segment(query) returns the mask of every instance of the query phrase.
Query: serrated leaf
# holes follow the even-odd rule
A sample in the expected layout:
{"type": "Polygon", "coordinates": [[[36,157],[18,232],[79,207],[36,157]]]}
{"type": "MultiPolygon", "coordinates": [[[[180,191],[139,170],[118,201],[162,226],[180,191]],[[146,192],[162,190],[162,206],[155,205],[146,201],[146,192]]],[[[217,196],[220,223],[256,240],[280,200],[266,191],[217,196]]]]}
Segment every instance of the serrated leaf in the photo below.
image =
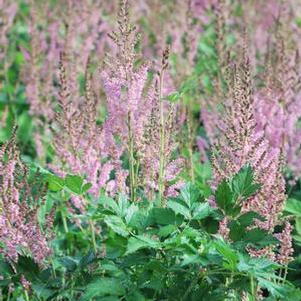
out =
{"type": "Polygon", "coordinates": [[[161,227],[158,233],[159,236],[162,237],[166,237],[176,230],[178,228],[174,225],[167,225],[162,227],[161,227]]]}
{"type": "Polygon", "coordinates": [[[254,219],[257,219],[263,221],[265,220],[261,215],[256,212],[251,211],[246,213],[245,213],[241,215],[238,219],[238,221],[242,226],[246,227],[252,225],[254,221],[254,219]]]}
{"type": "Polygon", "coordinates": [[[232,190],[236,196],[236,197],[240,196],[244,198],[248,198],[256,192],[261,186],[260,184],[256,183],[254,183],[254,173],[250,165],[246,165],[235,175],[231,181],[232,190]]]}
{"type": "Polygon", "coordinates": [[[106,216],[104,220],[104,221],[107,225],[110,228],[116,233],[124,237],[126,237],[130,234],[129,233],[125,224],[120,217],[116,216],[106,216]]]}
{"type": "Polygon", "coordinates": [[[135,211],[137,212],[134,212],[128,224],[130,227],[141,230],[145,229],[148,224],[149,220],[148,216],[144,213],[140,211],[135,211]]]}
{"type": "Polygon", "coordinates": [[[98,279],[91,283],[87,285],[85,289],[83,294],[80,299],[82,301],[89,301],[97,297],[103,297],[107,295],[112,296],[122,296],[125,294],[125,290],[120,280],[114,278],[110,278],[104,277],[99,279],[98,279]]]}
{"type": "Polygon", "coordinates": [[[184,206],[181,204],[175,201],[169,201],[167,204],[167,206],[173,210],[176,214],[180,214],[184,216],[185,218],[190,219],[191,219],[191,215],[189,209],[184,206]]]}
{"type": "Polygon", "coordinates": [[[65,180],[55,175],[51,174],[47,174],[46,176],[46,180],[48,184],[48,189],[55,192],[61,191],[64,187],[65,182],[63,181],[65,180]]]}
{"type": "Polygon", "coordinates": [[[200,220],[205,218],[209,216],[211,213],[213,209],[209,204],[210,203],[201,203],[197,205],[193,211],[192,218],[192,219],[196,220],[200,220]]]}
{"type": "Polygon", "coordinates": [[[126,255],[133,253],[140,249],[147,248],[156,248],[159,246],[159,242],[155,241],[154,240],[150,238],[145,236],[139,235],[140,236],[131,237],[128,241],[126,255]]]}
{"type": "Polygon", "coordinates": [[[199,188],[198,190],[192,183],[188,183],[188,185],[187,183],[183,189],[181,189],[181,196],[184,202],[186,203],[189,208],[191,207],[193,203],[197,202],[200,196],[199,188]]]}
{"type": "Polygon", "coordinates": [[[74,271],[78,266],[79,261],[76,259],[72,257],[66,256],[65,257],[59,258],[58,261],[61,265],[61,266],[65,267],[68,271],[74,271]]]}
{"type": "Polygon", "coordinates": [[[217,251],[222,255],[224,263],[225,268],[227,268],[231,270],[235,270],[239,261],[239,258],[235,251],[228,245],[224,242],[220,240],[214,243],[214,245],[217,251]]]}
{"type": "Polygon", "coordinates": [[[229,185],[226,180],[222,180],[220,184],[218,186],[215,194],[215,198],[217,203],[219,207],[220,208],[224,210],[227,213],[232,206],[233,200],[233,195],[229,185]]]}
{"type": "Polygon", "coordinates": [[[103,196],[100,198],[100,202],[104,207],[109,208],[116,214],[120,216],[121,216],[121,211],[118,205],[115,200],[107,196],[103,196]]]}
{"type": "Polygon", "coordinates": [[[301,201],[295,199],[289,198],[286,203],[285,210],[286,211],[292,214],[293,214],[298,217],[301,217],[301,201]]]}
{"type": "Polygon", "coordinates": [[[245,233],[245,227],[241,225],[238,221],[232,221],[229,226],[230,231],[229,234],[229,238],[234,242],[241,240],[245,233]]]}
{"type": "Polygon", "coordinates": [[[271,245],[276,244],[279,242],[274,236],[270,234],[266,231],[262,229],[256,228],[255,228],[246,232],[243,238],[243,241],[247,243],[251,244],[254,246],[262,248],[263,247],[271,245]]]}
{"type": "Polygon", "coordinates": [[[73,192],[77,194],[80,194],[82,190],[83,181],[82,177],[76,175],[72,175],[68,174],[65,178],[65,185],[73,192]]]}
{"type": "Polygon", "coordinates": [[[173,210],[169,208],[153,208],[151,211],[150,216],[154,221],[156,223],[162,225],[175,224],[176,222],[176,218],[175,214],[173,210]]]}
{"type": "Polygon", "coordinates": [[[81,190],[81,193],[86,193],[93,185],[91,183],[87,183],[85,184],[84,184],[81,190]]]}
{"type": "Polygon", "coordinates": [[[79,265],[82,267],[84,267],[88,265],[93,262],[94,258],[95,260],[95,255],[93,251],[89,251],[87,255],[83,256],[80,260],[79,265]]]}

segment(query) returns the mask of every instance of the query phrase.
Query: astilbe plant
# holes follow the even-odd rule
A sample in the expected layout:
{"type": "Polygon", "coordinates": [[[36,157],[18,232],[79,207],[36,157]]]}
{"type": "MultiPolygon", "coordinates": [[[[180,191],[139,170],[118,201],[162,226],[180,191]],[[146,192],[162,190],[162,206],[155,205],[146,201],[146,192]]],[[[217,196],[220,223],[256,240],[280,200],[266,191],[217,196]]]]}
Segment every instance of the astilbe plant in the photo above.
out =
{"type": "MultiPolygon", "coordinates": [[[[156,102],[152,110],[150,118],[146,126],[144,134],[144,140],[143,147],[141,150],[142,172],[147,195],[152,199],[156,191],[161,195],[161,200],[164,204],[164,199],[167,197],[172,197],[177,195],[181,187],[185,184],[177,178],[184,166],[184,159],[180,157],[176,159],[172,159],[173,152],[178,148],[173,136],[175,124],[175,120],[174,116],[175,112],[175,108],[172,106],[166,108],[163,103],[162,96],[160,101],[159,92],[157,88],[157,93],[155,98],[156,102]],[[167,116],[165,111],[169,112],[167,116]]],[[[163,71],[161,69],[161,77],[163,71]]],[[[162,67],[165,68],[163,63],[162,67]]]]}
{"type": "Polygon", "coordinates": [[[43,264],[43,262],[51,253],[50,247],[48,246],[46,234],[42,230],[38,220],[37,213],[40,198],[43,198],[43,190],[42,188],[35,197],[31,188],[28,182],[28,172],[27,168],[21,160],[19,152],[16,143],[16,132],[14,131],[12,138],[6,143],[1,146],[0,155],[0,161],[1,169],[0,178],[1,182],[0,193],[0,240],[1,242],[0,251],[12,265],[18,261],[19,255],[23,255],[29,253],[38,264],[43,264]]]}
{"type": "MultiPolygon", "coordinates": [[[[112,194],[124,191],[124,178],[119,175],[121,164],[120,160],[121,152],[115,142],[107,137],[107,134],[101,126],[97,125],[97,100],[92,78],[87,65],[85,95],[77,101],[69,88],[66,73],[65,65],[66,57],[62,53],[60,67],[60,80],[61,88],[59,100],[60,109],[57,113],[56,121],[53,125],[54,135],[54,144],[57,157],[61,163],[58,167],[51,163],[50,167],[57,173],[63,175],[68,172],[76,175],[85,176],[87,181],[93,185],[88,191],[95,197],[98,197],[103,189],[112,194]],[[116,175],[115,181],[111,181],[110,174],[114,168],[116,175]]],[[[72,197],[73,203],[79,210],[84,210],[85,206],[84,200],[79,197],[72,197]]]]}
{"type": "Polygon", "coordinates": [[[30,107],[30,113],[33,118],[35,126],[35,140],[38,157],[45,160],[45,149],[50,142],[45,140],[44,130],[48,137],[50,135],[49,126],[55,118],[56,99],[59,97],[59,91],[57,83],[59,77],[57,74],[60,53],[64,51],[67,58],[65,69],[68,69],[68,79],[69,87],[75,99],[79,101],[80,97],[80,91],[78,83],[78,79],[84,76],[86,66],[89,59],[96,57],[102,57],[106,48],[109,47],[110,41],[107,37],[108,25],[103,16],[103,11],[109,6],[102,3],[101,5],[96,1],[59,1],[58,4],[51,4],[43,5],[38,1],[32,0],[29,5],[30,13],[27,21],[29,30],[30,44],[29,49],[22,48],[25,59],[24,67],[22,71],[26,89],[26,94],[30,107]]]}
{"type": "MultiPolygon", "coordinates": [[[[233,81],[229,84],[230,90],[230,99],[229,103],[225,108],[225,114],[223,118],[223,122],[220,126],[221,135],[216,147],[217,153],[213,152],[212,161],[213,166],[215,183],[219,183],[223,180],[229,179],[239,171],[244,166],[249,164],[254,170],[256,182],[261,185],[259,191],[242,203],[242,212],[247,212],[251,211],[256,212],[265,218],[264,222],[257,220],[254,224],[258,227],[273,233],[277,225],[282,225],[281,214],[286,199],[285,190],[285,183],[282,174],[282,168],[283,164],[282,155],[282,150],[278,148],[271,148],[264,136],[264,133],[256,131],[256,125],[254,117],[254,101],[252,89],[252,84],[250,72],[249,60],[245,49],[238,65],[234,70],[233,81]]],[[[228,223],[231,218],[226,216],[220,223],[220,232],[224,237],[228,237],[228,223]]],[[[252,255],[267,255],[271,253],[271,247],[257,251],[249,250],[252,255]]],[[[285,244],[288,242],[283,240],[280,244],[285,244]]]]}
{"type": "MultiPolygon", "coordinates": [[[[211,78],[213,88],[213,92],[205,92],[204,99],[201,100],[201,105],[200,118],[204,126],[209,143],[213,145],[216,143],[219,136],[219,131],[218,126],[220,122],[219,117],[220,113],[223,109],[222,104],[226,96],[225,82],[227,78],[227,67],[229,64],[229,57],[230,49],[226,42],[226,39],[229,34],[229,24],[230,4],[225,2],[224,0],[220,0],[215,3],[213,11],[214,13],[215,38],[214,51],[214,59],[217,69],[216,74],[209,70],[208,72],[211,78]]],[[[204,146],[207,144],[200,144],[200,152],[205,152],[204,146]]]]}
{"type": "MultiPolygon", "coordinates": [[[[9,1],[7,0],[1,0],[0,3],[0,17],[1,21],[0,28],[0,61],[4,60],[7,54],[8,38],[8,34],[11,27],[13,23],[17,10],[17,4],[9,1]]],[[[5,71],[8,68],[4,66],[5,71]]]]}
{"type": "MultiPolygon", "coordinates": [[[[129,21],[129,5],[128,1],[121,1],[118,17],[118,31],[114,32],[110,36],[116,44],[117,50],[115,58],[108,57],[104,70],[101,73],[104,88],[107,98],[108,117],[104,124],[104,130],[107,135],[111,135],[111,140],[119,137],[121,150],[127,154],[129,159],[129,169],[130,191],[131,199],[135,200],[136,193],[138,185],[138,177],[140,169],[149,175],[152,174],[152,181],[147,181],[147,186],[151,185],[152,189],[159,190],[159,194],[163,196],[166,184],[166,180],[163,174],[168,162],[164,158],[171,151],[167,149],[166,142],[170,139],[165,132],[167,124],[166,119],[166,114],[173,117],[169,112],[168,105],[163,99],[163,81],[164,73],[167,67],[168,51],[165,51],[161,69],[158,76],[158,81],[157,85],[148,79],[149,75],[149,67],[147,62],[137,67],[137,53],[135,47],[138,42],[138,35],[136,29],[129,21]],[[149,141],[146,141],[147,129],[150,125],[152,128],[152,134],[149,141]],[[151,120],[157,117],[160,121],[154,125],[151,120]],[[154,170],[159,170],[159,176],[154,176],[154,170]],[[156,110],[158,114],[154,116],[156,110]],[[158,150],[153,150],[155,146],[158,150]]],[[[170,173],[175,172],[171,167],[170,173]]]]}
{"type": "MultiPolygon", "coordinates": [[[[282,146],[288,168],[292,171],[294,180],[300,176],[301,168],[301,163],[300,159],[301,151],[301,142],[300,144],[301,133],[299,122],[301,115],[300,106],[301,102],[299,55],[295,48],[291,49],[289,43],[290,39],[284,40],[284,32],[278,34],[275,46],[270,50],[269,59],[266,69],[265,84],[255,95],[255,116],[257,123],[257,131],[264,131],[266,137],[272,147],[282,146]]],[[[293,47],[295,44],[292,40],[293,47]]]]}

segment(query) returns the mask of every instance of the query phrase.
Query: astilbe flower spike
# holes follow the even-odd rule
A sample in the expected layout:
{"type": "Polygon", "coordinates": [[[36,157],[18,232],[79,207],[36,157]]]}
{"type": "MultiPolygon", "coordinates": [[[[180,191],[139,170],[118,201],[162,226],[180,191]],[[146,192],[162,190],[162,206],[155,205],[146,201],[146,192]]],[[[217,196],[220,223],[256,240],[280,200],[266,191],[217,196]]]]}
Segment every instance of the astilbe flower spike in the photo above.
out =
{"type": "Polygon", "coordinates": [[[161,190],[163,200],[167,197],[173,197],[177,195],[179,191],[184,185],[183,181],[179,180],[178,177],[184,166],[185,162],[183,158],[179,157],[173,160],[172,158],[173,152],[177,150],[177,146],[174,140],[173,134],[174,132],[175,123],[174,114],[175,110],[173,106],[166,108],[169,112],[165,121],[164,134],[164,142],[160,133],[160,104],[159,95],[157,91],[156,96],[156,104],[153,108],[151,116],[145,130],[143,147],[141,150],[142,173],[147,195],[151,198],[153,197],[155,192],[159,192],[160,188],[159,186],[160,180],[162,185],[161,190]],[[164,165],[162,169],[164,171],[160,176],[160,164],[164,165]],[[164,161],[160,160],[164,156],[164,161]],[[161,143],[161,148],[159,147],[161,143]]]}
{"type": "Polygon", "coordinates": [[[17,4],[12,2],[8,0],[0,0],[0,17],[1,21],[0,26],[0,58],[1,62],[5,58],[8,46],[8,33],[13,23],[17,10],[17,4]]]}
{"type": "Polygon", "coordinates": [[[137,153],[141,145],[145,124],[151,112],[152,94],[151,84],[147,90],[149,65],[145,64],[137,68],[135,66],[137,55],[135,47],[139,39],[135,26],[130,23],[129,14],[129,4],[127,0],[120,1],[120,7],[118,15],[118,30],[109,35],[116,45],[116,53],[115,57],[108,57],[104,69],[101,73],[104,88],[107,98],[108,117],[104,125],[106,135],[111,135],[111,139],[120,138],[121,142],[120,149],[128,154],[129,162],[129,171],[130,193],[132,201],[135,200],[135,196],[137,187],[138,163],[137,153]]]}
{"type": "Polygon", "coordinates": [[[284,38],[284,34],[279,34],[274,55],[270,54],[272,62],[269,62],[266,72],[265,82],[265,86],[256,93],[255,102],[255,116],[257,123],[257,130],[264,131],[265,135],[271,146],[282,145],[284,154],[287,164],[295,179],[299,177],[301,173],[301,132],[298,123],[301,117],[301,94],[299,57],[298,52],[290,49],[288,43],[284,38]],[[273,69],[271,66],[273,63],[273,69]]]}
{"type": "Polygon", "coordinates": [[[27,181],[28,172],[26,167],[21,160],[16,143],[16,128],[11,139],[1,147],[0,152],[0,240],[1,244],[0,251],[7,259],[11,263],[17,262],[20,254],[25,251],[30,253],[35,261],[40,265],[52,253],[48,246],[46,236],[42,231],[38,222],[37,211],[38,205],[35,198],[31,196],[31,190],[27,181]]]}
{"type": "MultiPolygon", "coordinates": [[[[56,121],[53,125],[54,135],[54,144],[57,156],[61,164],[58,170],[51,164],[55,172],[59,172],[63,174],[67,172],[84,176],[88,182],[92,184],[89,193],[95,197],[99,196],[102,189],[107,191],[112,194],[125,190],[124,183],[125,180],[121,168],[121,164],[120,157],[122,153],[113,139],[109,137],[105,129],[97,124],[97,106],[98,102],[93,84],[93,79],[88,70],[87,65],[85,95],[78,101],[74,100],[67,79],[65,65],[66,57],[62,53],[60,67],[60,78],[61,88],[59,100],[60,109],[57,113],[56,121]],[[111,171],[116,170],[116,176],[114,182],[110,177],[111,171]]],[[[79,210],[83,211],[85,207],[85,203],[83,199],[79,197],[73,197],[73,203],[79,210]]]]}
{"type": "MultiPolygon", "coordinates": [[[[251,197],[243,203],[243,212],[254,211],[258,213],[265,218],[265,221],[256,221],[256,226],[273,233],[276,225],[281,224],[280,218],[286,196],[285,193],[285,183],[282,175],[283,157],[280,149],[271,148],[265,138],[263,132],[256,131],[256,125],[254,117],[254,105],[251,79],[249,61],[245,47],[243,47],[243,54],[238,66],[233,71],[233,80],[229,85],[231,98],[228,105],[225,106],[225,114],[223,118],[223,122],[220,126],[221,135],[217,147],[218,155],[213,153],[212,163],[216,184],[222,180],[231,178],[234,175],[244,166],[248,163],[253,168],[256,182],[261,184],[261,189],[251,197]]],[[[220,223],[220,233],[227,236],[226,225],[228,220],[227,217],[220,223]]]]}
{"type": "Polygon", "coordinates": [[[131,200],[135,200],[136,190],[142,183],[138,181],[138,175],[142,174],[146,181],[148,190],[164,192],[168,182],[174,179],[178,173],[177,163],[175,162],[167,167],[170,162],[162,164],[162,158],[170,158],[171,153],[170,136],[175,116],[164,99],[163,74],[168,65],[168,50],[162,62],[162,70],[159,74],[157,84],[148,79],[149,66],[146,62],[137,67],[138,54],[135,48],[139,38],[135,26],[130,23],[129,14],[129,2],[125,0],[120,2],[120,8],[118,16],[118,30],[110,35],[116,45],[116,56],[107,58],[105,66],[101,73],[104,88],[107,98],[108,117],[104,124],[106,135],[110,136],[112,140],[119,138],[121,151],[129,157],[129,181],[131,200]],[[162,132],[163,124],[165,130],[162,132]]]}
{"type": "Polygon", "coordinates": [[[46,153],[45,149],[50,142],[51,132],[49,128],[55,117],[56,100],[59,98],[59,87],[57,83],[59,79],[57,72],[59,60],[59,53],[65,52],[67,59],[65,62],[68,75],[68,84],[75,101],[80,101],[80,91],[78,83],[78,77],[84,75],[86,66],[89,58],[95,60],[95,58],[103,57],[104,50],[110,43],[110,39],[107,38],[108,25],[103,16],[103,11],[109,6],[105,2],[93,1],[75,0],[61,1],[54,5],[35,0],[31,0],[29,4],[30,12],[30,16],[27,21],[29,29],[30,45],[29,50],[21,47],[25,60],[24,66],[22,70],[22,77],[26,87],[26,95],[30,108],[29,112],[33,119],[36,148],[39,159],[45,161],[46,153]]]}

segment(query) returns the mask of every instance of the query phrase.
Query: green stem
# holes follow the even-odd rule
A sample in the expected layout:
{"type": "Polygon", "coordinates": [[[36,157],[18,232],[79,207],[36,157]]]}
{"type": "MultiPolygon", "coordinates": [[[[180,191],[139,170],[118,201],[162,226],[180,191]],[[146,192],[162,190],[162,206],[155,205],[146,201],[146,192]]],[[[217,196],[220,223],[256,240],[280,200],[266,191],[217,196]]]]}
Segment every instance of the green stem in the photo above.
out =
{"type": "Polygon", "coordinates": [[[62,209],[61,211],[61,215],[63,224],[64,230],[66,234],[69,232],[67,222],[66,217],[62,209]]]}
{"type": "Polygon", "coordinates": [[[254,277],[252,274],[250,277],[251,294],[252,300],[256,301],[254,300],[256,300],[256,290],[255,286],[254,277]]]}
{"type": "Polygon", "coordinates": [[[190,177],[193,184],[195,181],[194,171],[193,164],[193,135],[192,130],[193,126],[192,121],[192,114],[190,109],[189,107],[187,108],[188,112],[188,120],[187,124],[188,128],[188,135],[189,145],[188,149],[189,153],[189,169],[190,177]]]}
{"type": "Polygon", "coordinates": [[[288,272],[288,266],[286,265],[284,269],[283,280],[283,284],[286,280],[286,279],[288,272]]]}
{"type": "Polygon", "coordinates": [[[55,269],[53,260],[51,258],[51,265],[54,278],[56,278],[57,277],[55,269]]]}
{"type": "Polygon", "coordinates": [[[181,301],[185,301],[189,294],[193,288],[197,283],[202,272],[200,271],[195,278],[191,283],[185,292],[182,298],[181,297],[181,301]]]}
{"type": "Polygon", "coordinates": [[[25,299],[26,301],[30,301],[29,296],[27,290],[24,290],[25,299]]]}
{"type": "Polygon", "coordinates": [[[164,71],[162,70],[159,77],[159,91],[160,111],[160,152],[159,173],[159,177],[158,181],[159,191],[159,200],[162,207],[164,207],[164,198],[163,193],[164,195],[164,179],[165,159],[165,129],[164,108],[164,104],[162,95],[163,85],[164,71]]]}
{"type": "Polygon", "coordinates": [[[89,223],[92,235],[92,239],[93,247],[95,254],[97,253],[97,245],[95,235],[95,230],[94,225],[92,220],[89,220],[89,223]]]}
{"type": "Polygon", "coordinates": [[[131,117],[131,113],[129,112],[128,118],[128,122],[129,140],[129,146],[128,144],[129,152],[129,160],[130,168],[129,166],[130,172],[130,189],[131,201],[134,202],[136,197],[136,179],[135,164],[134,149],[134,145],[133,132],[131,122],[132,124],[131,117]]]}

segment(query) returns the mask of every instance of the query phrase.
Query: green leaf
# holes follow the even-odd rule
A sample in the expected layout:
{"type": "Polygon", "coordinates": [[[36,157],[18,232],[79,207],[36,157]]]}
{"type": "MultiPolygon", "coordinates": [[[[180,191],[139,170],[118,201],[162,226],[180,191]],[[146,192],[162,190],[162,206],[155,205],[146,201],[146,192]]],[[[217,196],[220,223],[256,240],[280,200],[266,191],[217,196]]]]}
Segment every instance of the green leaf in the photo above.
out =
{"type": "Polygon", "coordinates": [[[63,181],[65,180],[55,175],[51,174],[47,174],[46,176],[46,180],[48,184],[48,189],[55,192],[61,191],[64,187],[65,182],[63,181]]]}
{"type": "Polygon", "coordinates": [[[104,221],[107,225],[110,228],[116,233],[124,237],[126,237],[130,234],[129,233],[125,224],[120,217],[116,216],[106,216],[104,220],[104,221]]]}
{"type": "Polygon", "coordinates": [[[289,198],[286,203],[285,210],[286,211],[298,217],[301,217],[301,201],[295,199],[289,198]]]}
{"type": "Polygon", "coordinates": [[[205,218],[209,216],[210,216],[211,212],[212,214],[213,209],[210,205],[210,204],[206,202],[207,203],[201,203],[197,205],[193,211],[192,219],[196,220],[200,220],[205,218]]]}
{"type": "Polygon", "coordinates": [[[166,237],[175,231],[176,231],[177,227],[174,225],[168,225],[161,227],[158,233],[159,236],[162,237],[166,237]]]}
{"type": "Polygon", "coordinates": [[[256,212],[252,211],[251,211],[241,215],[238,219],[238,221],[242,226],[247,227],[253,224],[255,218],[259,220],[264,221],[264,218],[256,212]]]}
{"type": "Polygon", "coordinates": [[[262,275],[265,273],[271,273],[273,274],[275,270],[279,269],[282,266],[265,258],[255,258],[245,255],[240,255],[240,258],[238,266],[238,270],[241,271],[246,272],[255,276],[262,275]]]}
{"type": "Polygon", "coordinates": [[[217,251],[222,255],[224,263],[224,267],[233,271],[234,270],[237,268],[237,265],[239,261],[239,258],[235,251],[227,244],[221,240],[217,240],[219,241],[215,241],[214,245],[217,251]]]}
{"type": "Polygon", "coordinates": [[[139,291],[135,291],[126,296],[126,301],[146,301],[150,299],[146,299],[139,291]]]}
{"type": "Polygon", "coordinates": [[[231,221],[231,223],[229,225],[230,232],[229,234],[229,238],[234,242],[241,240],[245,233],[245,227],[241,225],[238,221],[231,221]]]}
{"type": "Polygon", "coordinates": [[[266,279],[262,277],[257,277],[259,286],[268,290],[273,296],[281,298],[285,298],[287,291],[284,285],[278,284],[276,282],[266,279]]]}
{"type": "Polygon", "coordinates": [[[133,253],[140,249],[147,248],[156,248],[160,246],[159,242],[155,241],[154,240],[150,238],[145,236],[140,235],[138,236],[132,237],[128,240],[128,244],[127,248],[126,255],[133,253]]]}
{"type": "Polygon", "coordinates": [[[125,290],[120,280],[114,278],[110,278],[105,277],[98,279],[91,283],[87,285],[87,286],[84,291],[84,293],[80,299],[82,301],[89,301],[96,297],[103,297],[107,295],[110,296],[122,296],[125,294],[125,290]]]}
{"type": "Polygon", "coordinates": [[[80,194],[82,190],[83,180],[80,176],[74,175],[72,175],[68,174],[65,178],[65,185],[73,192],[77,194],[80,194]]]}
{"type": "Polygon", "coordinates": [[[189,209],[184,206],[181,204],[175,201],[169,201],[167,204],[167,206],[173,210],[176,214],[180,214],[184,216],[187,219],[191,219],[191,215],[189,209]]]}
{"type": "Polygon", "coordinates": [[[87,183],[83,185],[81,193],[86,193],[92,186],[92,184],[91,183],[87,183]]]}
{"type": "Polygon", "coordinates": [[[241,196],[242,197],[246,199],[248,198],[256,192],[261,186],[260,184],[254,183],[254,173],[250,165],[246,165],[235,175],[231,181],[232,190],[236,196],[237,197],[241,196]]]}
{"type": "Polygon", "coordinates": [[[154,221],[154,222],[158,224],[163,225],[175,224],[177,219],[176,218],[174,211],[169,208],[153,208],[151,211],[150,216],[154,221]]]}
{"type": "Polygon", "coordinates": [[[116,201],[113,199],[107,196],[102,196],[101,195],[100,202],[104,207],[109,208],[117,215],[121,216],[121,211],[116,201]]]}
{"type": "Polygon", "coordinates": [[[217,203],[219,207],[220,208],[224,210],[227,213],[232,206],[233,200],[233,195],[229,185],[226,180],[221,180],[223,181],[219,184],[215,194],[215,198],[217,203]]]}
{"type": "Polygon", "coordinates": [[[74,258],[69,256],[64,256],[66,257],[59,258],[58,261],[59,262],[61,266],[65,267],[68,271],[74,271],[78,266],[79,261],[78,260],[74,258]]]}
{"type": "Polygon", "coordinates": [[[273,244],[277,244],[279,242],[278,241],[274,236],[270,234],[266,231],[262,229],[256,228],[255,228],[248,231],[246,232],[243,238],[243,241],[247,243],[251,244],[256,247],[262,248],[273,244]]]}
{"type": "Polygon", "coordinates": [[[149,222],[149,219],[147,215],[141,211],[137,211],[133,213],[129,222],[128,225],[131,227],[141,231],[142,230],[144,230],[147,226],[149,222]]]}
{"type": "Polygon", "coordinates": [[[181,94],[179,92],[175,92],[173,93],[172,93],[168,95],[165,97],[166,99],[167,100],[171,102],[171,103],[175,103],[176,102],[181,98],[181,94]]]}
{"type": "Polygon", "coordinates": [[[185,186],[181,191],[181,195],[183,200],[187,205],[189,209],[191,207],[193,203],[197,202],[199,200],[200,194],[199,189],[198,189],[191,183],[189,183],[185,185],[185,186]]]}
{"type": "Polygon", "coordinates": [[[46,284],[37,284],[33,283],[32,286],[31,286],[34,292],[40,300],[41,299],[47,299],[55,293],[54,291],[47,288],[46,284]]]}
{"type": "Polygon", "coordinates": [[[301,217],[297,217],[295,223],[296,221],[295,226],[296,231],[300,236],[301,232],[301,217]]]}
{"type": "Polygon", "coordinates": [[[91,263],[92,263],[95,258],[95,255],[93,251],[89,251],[87,255],[84,256],[80,259],[79,264],[82,268],[85,267],[91,263]]]}

